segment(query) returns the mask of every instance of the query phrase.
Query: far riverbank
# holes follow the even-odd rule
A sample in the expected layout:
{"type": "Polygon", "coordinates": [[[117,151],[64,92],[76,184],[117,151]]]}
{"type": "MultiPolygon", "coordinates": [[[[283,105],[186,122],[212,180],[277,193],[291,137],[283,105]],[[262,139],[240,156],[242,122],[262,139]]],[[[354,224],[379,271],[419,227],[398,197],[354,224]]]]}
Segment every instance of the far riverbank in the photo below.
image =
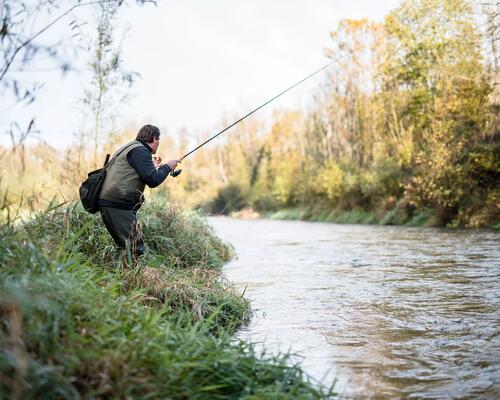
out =
{"type": "MultiPolygon", "coordinates": [[[[414,227],[433,227],[456,228],[464,228],[464,226],[459,226],[449,225],[443,226],[439,224],[438,219],[432,210],[423,210],[410,217],[399,209],[393,209],[380,215],[372,211],[355,210],[347,211],[331,210],[297,207],[283,209],[276,211],[269,211],[259,212],[250,208],[246,208],[240,211],[231,213],[232,217],[244,219],[251,219],[262,218],[276,220],[286,220],[335,223],[346,224],[392,225],[414,227]]],[[[500,230],[500,220],[497,220],[484,228],[500,230]]]]}

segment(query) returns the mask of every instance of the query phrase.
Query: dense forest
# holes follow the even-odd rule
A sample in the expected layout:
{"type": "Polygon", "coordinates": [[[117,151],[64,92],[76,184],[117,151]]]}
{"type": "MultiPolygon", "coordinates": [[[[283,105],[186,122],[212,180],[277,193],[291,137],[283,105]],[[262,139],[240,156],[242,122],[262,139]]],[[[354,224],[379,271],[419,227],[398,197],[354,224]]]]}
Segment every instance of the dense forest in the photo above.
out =
{"type": "MultiPolygon", "coordinates": [[[[271,120],[260,120],[257,114],[185,161],[183,175],[163,188],[163,194],[211,212],[229,214],[248,207],[270,216],[351,222],[476,227],[498,226],[500,211],[499,173],[500,169],[500,137],[499,37],[498,10],[494,3],[474,4],[466,0],[420,0],[403,2],[379,23],[368,20],[342,20],[331,33],[331,46],[325,50],[328,58],[338,61],[329,68],[314,94],[312,104],[306,109],[277,110],[271,120]]],[[[17,146],[3,149],[0,159],[3,173],[0,186],[5,202],[15,203],[21,198],[42,201],[56,196],[67,199],[75,196],[77,187],[85,173],[102,162],[104,155],[135,135],[135,127],[102,138],[106,113],[113,114],[105,106],[112,102],[105,97],[116,92],[117,69],[105,67],[114,61],[99,55],[109,54],[97,45],[91,67],[95,73],[94,92],[88,91],[85,101],[96,123],[62,156],[43,142],[33,147],[17,146]],[[41,168],[46,172],[42,187],[36,173],[41,168]]],[[[169,137],[161,150],[173,156],[184,154],[192,143],[181,133],[169,137]]],[[[109,36],[109,23],[101,26],[100,35],[109,36]]],[[[195,138],[199,142],[215,132],[195,138]]],[[[232,121],[228,117],[220,126],[232,121]]]]}
{"type": "Polygon", "coordinates": [[[213,159],[219,162],[204,179],[190,174],[186,192],[213,187],[213,180],[220,180],[220,186],[211,207],[213,211],[226,213],[249,206],[261,211],[290,210],[281,215],[326,220],[341,220],[349,211],[354,222],[405,223],[477,227],[498,224],[500,207],[499,175],[500,171],[499,90],[498,13],[479,23],[473,8],[467,1],[423,0],[404,2],[380,23],[364,20],[343,20],[331,34],[332,44],[326,54],[333,60],[343,55],[316,93],[314,106],[306,112],[291,110],[276,113],[270,129],[264,129],[256,123],[248,123],[210,153],[198,154],[196,171],[204,171],[213,159]]]}

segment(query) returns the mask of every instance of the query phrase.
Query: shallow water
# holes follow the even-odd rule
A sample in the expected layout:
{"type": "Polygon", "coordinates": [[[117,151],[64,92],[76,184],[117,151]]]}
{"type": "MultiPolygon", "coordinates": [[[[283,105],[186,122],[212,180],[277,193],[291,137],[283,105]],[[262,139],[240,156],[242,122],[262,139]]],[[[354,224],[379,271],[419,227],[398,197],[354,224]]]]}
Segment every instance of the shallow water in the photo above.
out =
{"type": "Polygon", "coordinates": [[[273,352],[291,350],[313,378],[329,385],[336,379],[336,389],[346,398],[500,398],[500,233],[492,231],[476,231],[316,223],[295,221],[239,220],[221,217],[209,220],[221,236],[235,247],[238,258],[226,265],[224,272],[227,278],[236,283],[251,301],[255,314],[250,325],[239,332],[239,337],[258,343],[273,352]]]}

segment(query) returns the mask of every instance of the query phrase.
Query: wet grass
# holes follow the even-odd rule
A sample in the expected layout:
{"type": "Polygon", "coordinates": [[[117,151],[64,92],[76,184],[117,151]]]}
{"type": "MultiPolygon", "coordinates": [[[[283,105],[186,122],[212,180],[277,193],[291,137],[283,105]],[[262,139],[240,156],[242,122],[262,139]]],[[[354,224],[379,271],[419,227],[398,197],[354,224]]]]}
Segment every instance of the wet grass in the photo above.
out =
{"type": "Polygon", "coordinates": [[[359,210],[348,211],[324,210],[297,208],[291,208],[265,214],[265,217],[276,220],[302,220],[318,222],[325,222],[349,224],[373,224],[378,222],[374,214],[372,213],[359,210]]]}
{"type": "MultiPolygon", "coordinates": [[[[298,220],[347,224],[369,224],[392,225],[401,225],[415,227],[435,226],[437,224],[435,216],[430,210],[424,210],[410,218],[406,214],[403,210],[396,208],[389,210],[381,217],[376,215],[376,213],[359,210],[344,211],[309,208],[289,208],[278,211],[266,213],[263,217],[275,220],[298,220]]],[[[499,223],[497,226],[492,225],[492,229],[498,229],[499,223]]]]}
{"type": "Polygon", "coordinates": [[[265,214],[265,217],[275,220],[307,220],[307,210],[299,208],[289,208],[278,211],[265,214]]]}
{"type": "Polygon", "coordinates": [[[418,213],[405,224],[406,226],[417,227],[421,227],[428,226],[432,225],[433,217],[432,213],[427,210],[425,210],[418,213]]]}
{"type": "Polygon", "coordinates": [[[317,399],[331,397],[333,393],[313,384],[298,365],[293,365],[287,355],[273,356],[257,352],[252,345],[234,339],[231,334],[250,318],[250,305],[222,276],[220,271],[222,264],[233,256],[231,247],[219,239],[205,221],[192,212],[156,203],[142,210],[143,231],[148,247],[147,254],[138,261],[116,251],[98,216],[87,215],[79,206],[59,207],[33,215],[28,221],[19,223],[7,218],[0,226],[0,398],[34,398],[58,399],[99,398],[244,399],[279,398],[317,399]]]}
{"type": "Polygon", "coordinates": [[[490,225],[490,228],[497,230],[500,230],[500,221],[495,223],[494,223],[490,225]]]}

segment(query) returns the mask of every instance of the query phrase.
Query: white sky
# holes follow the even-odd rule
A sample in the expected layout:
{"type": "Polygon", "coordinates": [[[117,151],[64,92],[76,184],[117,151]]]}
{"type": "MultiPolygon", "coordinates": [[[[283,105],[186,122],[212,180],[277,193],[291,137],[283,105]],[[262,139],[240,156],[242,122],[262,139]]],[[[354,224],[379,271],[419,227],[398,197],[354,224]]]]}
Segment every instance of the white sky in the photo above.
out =
{"type": "MultiPolygon", "coordinates": [[[[131,26],[123,44],[124,67],[141,73],[142,78],[136,83],[133,97],[121,118],[123,125],[138,128],[145,123],[153,123],[174,136],[183,125],[191,132],[209,131],[215,133],[224,114],[231,116],[243,114],[249,111],[327,62],[322,50],[330,43],[329,35],[340,19],[369,17],[378,21],[398,4],[398,0],[256,0],[161,0],[157,6],[136,6],[132,1],[120,11],[119,22],[131,26]]],[[[90,77],[84,72],[72,72],[63,77],[60,72],[38,72],[36,79],[46,84],[34,106],[13,109],[0,113],[0,128],[3,132],[10,121],[27,119],[36,115],[37,126],[43,139],[59,148],[69,144],[82,122],[81,107],[77,104],[90,77]]],[[[256,115],[269,116],[274,107],[300,107],[306,104],[321,78],[320,74],[308,82],[288,93],[256,115]]],[[[69,30],[68,19],[59,23],[57,31],[69,30]]],[[[85,66],[85,54],[74,63],[78,66],[85,66]]],[[[1,134],[0,143],[9,144],[8,135],[1,134]]],[[[0,104],[0,110],[7,108],[8,104],[0,104]]]]}

